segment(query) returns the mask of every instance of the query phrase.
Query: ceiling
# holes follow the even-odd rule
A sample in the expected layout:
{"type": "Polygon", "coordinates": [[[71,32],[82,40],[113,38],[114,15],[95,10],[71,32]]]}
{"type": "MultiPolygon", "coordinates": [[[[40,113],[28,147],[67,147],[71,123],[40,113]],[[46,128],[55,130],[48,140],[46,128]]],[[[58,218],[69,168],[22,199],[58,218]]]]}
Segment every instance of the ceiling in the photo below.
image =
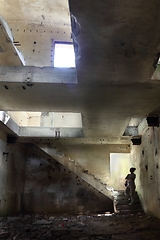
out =
{"type": "MultiPolygon", "coordinates": [[[[71,33],[71,29],[69,21],[69,11],[66,0],[46,1],[39,0],[35,1],[18,1],[0,0],[1,6],[0,16],[4,17],[11,29],[19,48],[25,59],[26,65],[19,68],[12,65],[8,66],[7,63],[0,67],[0,109],[14,111],[29,111],[78,112],[82,113],[84,140],[99,139],[104,138],[113,143],[123,143],[124,140],[129,142],[130,138],[122,137],[125,130],[132,118],[139,119],[145,118],[150,114],[159,114],[160,100],[160,81],[151,79],[154,73],[160,50],[160,13],[159,15],[160,4],[159,0],[146,1],[142,0],[129,1],[109,0],[80,0],[82,1],[69,0],[70,10],[80,24],[80,32],[76,37],[79,46],[80,56],[76,63],[77,79],[77,83],[56,83],[46,82],[45,67],[53,67],[52,60],[52,41],[55,40],[72,42],[71,33]],[[39,67],[42,71],[39,75],[40,82],[32,74],[31,84],[27,84],[25,80],[31,66],[39,67]],[[8,70],[11,74],[8,79],[7,75],[8,70]],[[12,9],[18,9],[13,12],[12,9]]],[[[70,77],[69,73],[66,72],[67,77],[70,77]]],[[[32,73],[38,70],[33,69],[32,73]]]]}

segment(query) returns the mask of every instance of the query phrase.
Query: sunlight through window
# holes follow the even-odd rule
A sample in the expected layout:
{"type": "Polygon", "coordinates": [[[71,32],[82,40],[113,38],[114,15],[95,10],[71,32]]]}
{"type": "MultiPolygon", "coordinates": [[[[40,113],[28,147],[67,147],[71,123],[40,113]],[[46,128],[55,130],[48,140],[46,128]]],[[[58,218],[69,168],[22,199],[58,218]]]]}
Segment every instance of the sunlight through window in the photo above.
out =
{"type": "Polygon", "coordinates": [[[75,57],[74,48],[72,43],[55,43],[54,61],[54,67],[65,68],[74,68],[75,66],[75,57]]]}

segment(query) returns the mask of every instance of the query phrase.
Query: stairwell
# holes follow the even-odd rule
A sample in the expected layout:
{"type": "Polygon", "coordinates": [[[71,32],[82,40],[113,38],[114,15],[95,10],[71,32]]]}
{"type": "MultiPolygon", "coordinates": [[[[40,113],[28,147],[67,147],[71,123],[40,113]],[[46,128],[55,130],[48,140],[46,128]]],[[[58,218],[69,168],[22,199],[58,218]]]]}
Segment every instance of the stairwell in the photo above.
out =
{"type": "Polygon", "coordinates": [[[120,191],[113,191],[113,195],[112,193],[113,198],[114,212],[118,214],[128,214],[137,213],[141,212],[140,213],[144,212],[142,206],[137,192],[135,192],[135,201],[133,205],[129,205],[130,201],[128,199],[126,195],[125,195],[123,190],[118,190],[120,191]]]}
{"type": "Polygon", "coordinates": [[[69,170],[73,172],[79,177],[85,181],[96,189],[103,194],[112,200],[113,200],[112,191],[113,193],[113,188],[104,183],[99,179],[91,173],[90,173],[88,169],[84,169],[83,166],[82,166],[78,164],[72,159],[61,152],[51,144],[47,144],[43,143],[45,144],[36,144],[37,146],[38,147],[53,158],[69,169],[69,170]]]}
{"type": "Polygon", "coordinates": [[[84,169],[83,166],[82,166],[78,164],[72,159],[61,152],[51,144],[47,144],[43,143],[41,144],[37,144],[38,147],[57,161],[59,162],[73,172],[79,177],[85,181],[96,189],[103,194],[112,200],[113,200],[114,212],[117,214],[129,214],[133,213],[144,212],[139,198],[137,192],[135,194],[135,202],[134,204],[130,206],[129,204],[130,202],[127,197],[124,193],[124,190],[115,190],[111,187],[104,183],[99,179],[91,173],[90,173],[88,169],[84,169]]]}

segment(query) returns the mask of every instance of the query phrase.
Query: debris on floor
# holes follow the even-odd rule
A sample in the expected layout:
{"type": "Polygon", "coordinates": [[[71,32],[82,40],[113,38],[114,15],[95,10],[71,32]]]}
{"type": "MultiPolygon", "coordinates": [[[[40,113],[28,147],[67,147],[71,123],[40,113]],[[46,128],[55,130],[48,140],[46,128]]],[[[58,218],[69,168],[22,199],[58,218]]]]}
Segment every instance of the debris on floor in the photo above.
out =
{"type": "Polygon", "coordinates": [[[46,240],[44,239],[53,240],[55,239],[60,240],[76,240],[74,239],[83,240],[129,240],[146,240],[159,239],[160,233],[160,219],[140,213],[136,214],[127,214],[123,215],[113,214],[106,214],[84,215],[54,215],[44,214],[28,215],[24,215],[5,217],[0,217],[0,239],[9,240],[28,240],[33,239],[46,240]]]}

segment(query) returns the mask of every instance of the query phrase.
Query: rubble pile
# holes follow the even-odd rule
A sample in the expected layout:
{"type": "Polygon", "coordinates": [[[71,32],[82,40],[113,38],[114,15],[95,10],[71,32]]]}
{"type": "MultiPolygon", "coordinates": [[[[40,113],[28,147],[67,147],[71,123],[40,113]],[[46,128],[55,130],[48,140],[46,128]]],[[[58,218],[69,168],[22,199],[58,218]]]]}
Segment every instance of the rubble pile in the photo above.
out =
{"type": "Polygon", "coordinates": [[[160,231],[159,227],[160,223],[160,220],[150,216],[143,214],[139,213],[137,214],[120,215],[114,214],[80,215],[54,215],[44,214],[28,215],[24,215],[5,217],[0,217],[0,239],[9,240],[14,240],[19,239],[23,240],[38,239],[44,240],[46,239],[55,240],[53,239],[62,240],[72,240],[76,239],[83,240],[111,240],[109,239],[116,240],[129,240],[145,240],[158,239],[160,235],[160,231]]]}

